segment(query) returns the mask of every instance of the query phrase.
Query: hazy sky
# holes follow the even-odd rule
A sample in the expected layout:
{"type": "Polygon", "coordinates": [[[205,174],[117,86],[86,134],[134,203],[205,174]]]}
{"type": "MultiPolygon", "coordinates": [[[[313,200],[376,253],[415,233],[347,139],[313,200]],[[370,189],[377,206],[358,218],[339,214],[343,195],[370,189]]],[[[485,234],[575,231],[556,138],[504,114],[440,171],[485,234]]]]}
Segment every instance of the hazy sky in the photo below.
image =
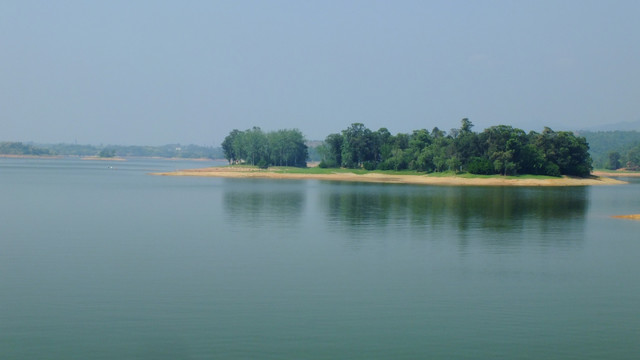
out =
{"type": "Polygon", "coordinates": [[[310,139],[320,139],[357,121],[374,130],[385,126],[393,133],[437,126],[445,130],[459,126],[460,118],[469,117],[477,132],[490,125],[508,124],[528,130],[541,131],[545,124],[555,129],[580,129],[600,124],[640,120],[640,1],[328,1],[49,1],[4,0],[0,2],[0,141],[73,142],[99,144],[142,144],[189,143],[218,146],[230,130],[259,126],[266,130],[297,127],[310,139]]]}

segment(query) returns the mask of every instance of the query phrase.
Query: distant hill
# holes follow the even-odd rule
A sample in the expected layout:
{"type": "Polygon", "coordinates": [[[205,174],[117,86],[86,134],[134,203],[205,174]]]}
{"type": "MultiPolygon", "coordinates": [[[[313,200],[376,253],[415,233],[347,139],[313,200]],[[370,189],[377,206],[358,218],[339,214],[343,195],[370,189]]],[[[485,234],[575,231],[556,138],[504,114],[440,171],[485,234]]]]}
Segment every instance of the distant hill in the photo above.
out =
{"type": "Polygon", "coordinates": [[[640,119],[635,121],[627,121],[601,125],[589,127],[581,130],[582,131],[589,131],[593,132],[606,131],[640,131],[640,119]]]}
{"type": "Polygon", "coordinates": [[[620,161],[623,167],[629,161],[635,164],[637,163],[636,156],[637,149],[640,148],[640,131],[625,131],[618,130],[614,131],[575,131],[577,135],[585,137],[588,143],[590,148],[589,152],[593,160],[593,164],[594,168],[606,168],[610,167],[609,153],[618,153],[620,156],[620,161]]]}

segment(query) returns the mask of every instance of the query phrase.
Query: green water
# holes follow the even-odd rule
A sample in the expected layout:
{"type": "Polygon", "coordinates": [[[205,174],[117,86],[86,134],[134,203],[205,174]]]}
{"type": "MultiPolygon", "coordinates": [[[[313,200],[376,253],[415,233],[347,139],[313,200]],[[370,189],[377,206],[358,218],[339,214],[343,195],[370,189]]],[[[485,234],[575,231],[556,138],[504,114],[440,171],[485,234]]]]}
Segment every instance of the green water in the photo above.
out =
{"type": "Polygon", "coordinates": [[[609,218],[614,214],[640,213],[640,184],[579,188],[436,187],[323,182],[164,177],[145,175],[151,171],[199,167],[211,164],[144,160],[117,163],[74,160],[0,159],[0,359],[635,359],[640,353],[640,222],[609,218]]]}

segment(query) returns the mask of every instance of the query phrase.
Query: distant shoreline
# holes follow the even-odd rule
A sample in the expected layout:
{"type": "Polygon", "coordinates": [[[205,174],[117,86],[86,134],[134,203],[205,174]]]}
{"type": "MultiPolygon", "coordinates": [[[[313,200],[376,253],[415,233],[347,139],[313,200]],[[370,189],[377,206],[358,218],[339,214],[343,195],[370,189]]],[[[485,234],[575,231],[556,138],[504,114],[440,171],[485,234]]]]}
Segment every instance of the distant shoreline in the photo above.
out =
{"type": "Polygon", "coordinates": [[[288,173],[279,171],[277,167],[265,170],[246,167],[209,167],[211,168],[179,170],[173,172],[151,173],[151,175],[168,176],[187,176],[233,178],[257,178],[302,180],[309,179],[335,181],[406,184],[424,185],[463,186],[528,186],[532,187],[543,186],[555,187],[564,186],[619,185],[627,182],[606,177],[577,178],[564,176],[560,178],[538,179],[511,177],[474,177],[470,178],[458,176],[403,175],[396,175],[373,172],[358,174],[348,172],[322,173],[288,173]]]}
{"type": "Polygon", "coordinates": [[[126,161],[126,159],[121,157],[107,157],[89,156],[84,156],[79,158],[82,160],[87,160],[106,161],[126,161]]]}
{"type": "Polygon", "coordinates": [[[5,154],[0,154],[0,158],[30,159],[66,159],[68,158],[85,160],[112,161],[125,161],[129,159],[151,159],[173,161],[189,161],[200,162],[215,161],[219,162],[226,161],[225,159],[196,158],[165,157],[155,156],[130,156],[107,158],[101,158],[97,156],[71,155],[27,155],[5,154]]]}
{"type": "Polygon", "coordinates": [[[24,155],[4,154],[0,154],[0,158],[14,158],[21,159],[19,158],[30,159],[61,159],[65,157],[66,156],[58,155],[24,155]]]}

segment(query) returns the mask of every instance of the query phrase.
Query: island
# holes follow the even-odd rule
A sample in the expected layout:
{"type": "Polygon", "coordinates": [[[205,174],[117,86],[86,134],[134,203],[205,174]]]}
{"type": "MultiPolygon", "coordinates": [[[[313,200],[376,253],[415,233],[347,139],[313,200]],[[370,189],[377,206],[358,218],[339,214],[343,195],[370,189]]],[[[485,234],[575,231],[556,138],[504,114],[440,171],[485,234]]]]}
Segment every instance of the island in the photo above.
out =
{"type": "Polygon", "coordinates": [[[578,186],[623,184],[627,182],[607,177],[594,175],[588,144],[585,138],[566,131],[557,132],[545,127],[542,133],[530,132],[504,125],[491,126],[480,133],[472,132],[473,124],[466,118],[462,118],[460,128],[445,132],[436,127],[432,130],[420,129],[408,134],[391,134],[385,127],[373,132],[361,123],[354,123],[339,133],[330,134],[315,150],[321,157],[316,167],[308,167],[309,154],[304,135],[297,128],[265,132],[258,126],[242,131],[235,129],[222,141],[222,150],[230,166],[174,171],[155,175],[222,177],[229,178],[307,179],[339,181],[431,185],[500,186],[578,186]]]}

